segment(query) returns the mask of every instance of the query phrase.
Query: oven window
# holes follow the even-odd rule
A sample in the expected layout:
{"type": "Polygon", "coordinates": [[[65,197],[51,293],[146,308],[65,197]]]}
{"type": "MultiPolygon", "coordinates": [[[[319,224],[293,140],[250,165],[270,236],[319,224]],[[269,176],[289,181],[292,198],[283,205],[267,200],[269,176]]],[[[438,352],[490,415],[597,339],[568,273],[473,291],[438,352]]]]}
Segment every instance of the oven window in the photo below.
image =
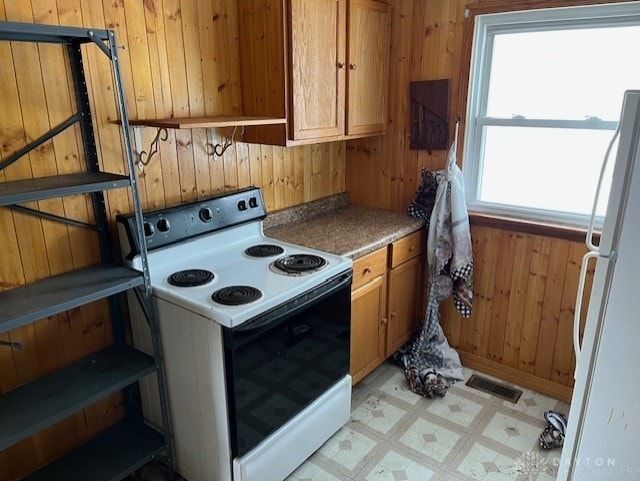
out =
{"type": "Polygon", "coordinates": [[[336,382],[347,374],[349,369],[350,313],[350,282],[333,292],[307,304],[301,309],[296,299],[287,304],[295,313],[287,313],[287,306],[281,306],[276,317],[265,324],[260,318],[249,322],[259,327],[249,330],[226,330],[225,334],[227,385],[229,406],[231,445],[234,457],[241,457],[312,402],[336,382]]]}

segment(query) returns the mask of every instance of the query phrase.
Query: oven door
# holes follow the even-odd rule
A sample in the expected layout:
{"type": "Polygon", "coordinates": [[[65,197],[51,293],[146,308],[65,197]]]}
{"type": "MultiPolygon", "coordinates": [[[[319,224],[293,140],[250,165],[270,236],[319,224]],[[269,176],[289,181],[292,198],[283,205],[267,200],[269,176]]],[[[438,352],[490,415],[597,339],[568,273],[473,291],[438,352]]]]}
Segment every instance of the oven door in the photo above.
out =
{"type": "Polygon", "coordinates": [[[298,297],[235,328],[224,328],[227,392],[229,409],[231,449],[234,458],[243,456],[349,373],[350,320],[350,290],[353,271],[348,270],[298,297]]]}

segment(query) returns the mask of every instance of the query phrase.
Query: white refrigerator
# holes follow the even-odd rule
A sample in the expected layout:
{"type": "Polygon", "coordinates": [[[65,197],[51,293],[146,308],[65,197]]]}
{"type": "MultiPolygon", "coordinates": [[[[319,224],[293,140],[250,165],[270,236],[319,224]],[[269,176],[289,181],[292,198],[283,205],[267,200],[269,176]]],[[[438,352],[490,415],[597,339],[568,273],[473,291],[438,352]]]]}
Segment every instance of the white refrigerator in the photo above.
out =
{"type": "MultiPolygon", "coordinates": [[[[586,240],[590,251],[583,261],[583,275],[588,262],[596,262],[595,274],[581,346],[577,343],[577,332],[574,332],[577,361],[575,387],[568,419],[567,432],[558,470],[557,480],[640,480],[640,91],[626,91],[619,126],[619,141],[613,169],[612,185],[600,242],[595,245],[592,241],[593,219],[586,240]]],[[[580,314],[580,291],[576,309],[576,319],[580,314]]],[[[579,291],[584,288],[584,276],[581,276],[579,291]]]]}

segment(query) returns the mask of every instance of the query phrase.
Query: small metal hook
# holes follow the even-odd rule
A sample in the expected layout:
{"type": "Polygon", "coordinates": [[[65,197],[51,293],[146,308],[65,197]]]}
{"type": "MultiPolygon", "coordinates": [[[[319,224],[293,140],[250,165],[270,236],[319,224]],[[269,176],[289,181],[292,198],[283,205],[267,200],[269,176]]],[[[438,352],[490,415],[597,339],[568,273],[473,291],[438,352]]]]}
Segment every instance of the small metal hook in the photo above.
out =
{"type": "Polygon", "coordinates": [[[145,151],[141,151],[138,155],[138,162],[137,164],[140,170],[143,171],[144,167],[148,165],[153,157],[158,151],[158,146],[160,141],[166,141],[168,138],[168,132],[166,128],[158,128],[157,134],[153,140],[150,145],[149,154],[145,151]],[[146,159],[142,157],[146,155],[146,159]]]}
{"type": "Polygon", "coordinates": [[[22,348],[22,344],[17,342],[12,342],[8,341],[0,340],[0,346],[5,346],[17,349],[21,349],[22,348]]]}
{"type": "MultiPolygon", "coordinates": [[[[222,144],[215,144],[208,142],[205,144],[206,150],[207,155],[212,156],[217,156],[222,157],[225,151],[232,145],[238,126],[236,125],[231,133],[227,136],[222,144]]],[[[245,128],[243,125],[240,136],[244,135],[245,128]]]]}

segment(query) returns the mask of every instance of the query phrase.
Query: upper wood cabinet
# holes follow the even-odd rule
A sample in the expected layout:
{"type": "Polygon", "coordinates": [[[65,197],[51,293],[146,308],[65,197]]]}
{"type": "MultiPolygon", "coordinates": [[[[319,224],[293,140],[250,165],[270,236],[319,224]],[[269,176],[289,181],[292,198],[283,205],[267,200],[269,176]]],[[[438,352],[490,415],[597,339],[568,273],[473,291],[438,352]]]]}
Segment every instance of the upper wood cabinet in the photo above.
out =
{"type": "Polygon", "coordinates": [[[288,121],[283,125],[246,127],[244,139],[249,142],[279,145],[292,145],[340,140],[371,135],[382,135],[386,129],[388,98],[388,72],[390,29],[390,8],[388,4],[373,0],[238,0],[240,63],[241,72],[243,113],[249,116],[285,117],[288,121]]]}
{"type": "Polygon", "coordinates": [[[348,57],[347,124],[346,136],[364,136],[368,134],[381,134],[386,131],[387,117],[390,27],[389,18],[389,5],[371,0],[350,0],[348,20],[348,57]]]}
{"type": "Polygon", "coordinates": [[[292,138],[297,140],[338,137],[344,133],[345,69],[345,59],[344,52],[346,40],[344,2],[333,0],[290,0],[290,74],[291,84],[289,120],[292,138]]]}

